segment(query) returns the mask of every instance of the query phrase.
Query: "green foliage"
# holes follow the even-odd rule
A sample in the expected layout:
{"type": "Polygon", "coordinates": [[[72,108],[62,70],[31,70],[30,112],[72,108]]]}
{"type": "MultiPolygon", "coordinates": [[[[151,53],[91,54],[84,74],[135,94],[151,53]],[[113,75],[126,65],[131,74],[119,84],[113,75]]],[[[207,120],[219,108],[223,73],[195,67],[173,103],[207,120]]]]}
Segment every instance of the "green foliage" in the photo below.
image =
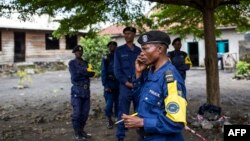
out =
{"type": "MultiPolygon", "coordinates": [[[[57,37],[75,33],[79,30],[84,29],[88,29],[88,33],[94,36],[93,32],[95,32],[99,29],[94,24],[102,22],[122,23],[128,25],[132,23],[136,23],[137,28],[142,31],[144,31],[146,26],[151,28],[168,27],[168,32],[182,36],[189,34],[192,34],[196,37],[203,37],[202,14],[202,8],[196,9],[188,6],[184,6],[177,2],[176,5],[167,4],[172,1],[161,1],[164,4],[157,4],[155,11],[151,18],[147,18],[143,13],[147,4],[143,1],[127,0],[90,0],[86,1],[84,0],[80,1],[58,0],[14,0],[10,1],[6,1],[0,2],[0,16],[11,14],[12,11],[16,11],[20,14],[19,18],[23,20],[27,20],[33,15],[37,14],[38,15],[47,14],[53,18],[59,15],[60,19],[56,19],[54,20],[60,23],[60,27],[52,34],[57,37]]],[[[250,26],[249,22],[250,16],[250,0],[243,0],[235,1],[231,0],[227,5],[221,5],[215,9],[215,27],[229,25],[237,26],[239,31],[245,31],[250,30],[250,26]],[[235,3],[240,2],[240,5],[235,3]]],[[[219,36],[219,30],[215,33],[219,36]]],[[[159,1],[161,0],[147,0],[150,1],[159,1]]],[[[191,0],[190,3],[196,3],[191,0]]]]}
{"type": "Polygon", "coordinates": [[[0,16],[8,16],[14,11],[20,14],[19,17],[22,20],[29,20],[32,15],[39,15],[48,14],[52,19],[56,17],[58,18],[53,20],[60,23],[60,27],[55,31],[53,35],[57,37],[64,36],[64,35],[73,34],[82,29],[88,29],[89,33],[93,36],[93,31],[97,31],[98,29],[96,25],[97,23],[101,23],[110,22],[117,23],[124,22],[124,24],[131,24],[131,21],[134,21],[134,19],[143,15],[142,12],[144,10],[143,1],[125,0],[80,0],[76,1],[68,0],[49,0],[51,1],[45,0],[12,0],[10,1],[6,1],[0,2],[0,16]]]}
{"type": "Polygon", "coordinates": [[[91,38],[89,37],[80,39],[80,43],[83,47],[83,58],[89,62],[93,67],[93,69],[96,74],[95,76],[98,77],[100,76],[101,68],[101,62],[103,55],[107,54],[108,50],[107,46],[106,46],[110,40],[110,37],[106,36],[96,36],[95,38],[91,38]]]}
{"type": "Polygon", "coordinates": [[[21,69],[17,71],[16,74],[19,78],[18,84],[19,86],[23,86],[29,84],[31,84],[32,80],[30,76],[29,76],[25,70],[21,69]]]}
{"type": "Polygon", "coordinates": [[[250,73],[250,64],[244,61],[239,61],[236,65],[236,74],[243,75],[245,74],[250,73]]]}
{"type": "MultiPolygon", "coordinates": [[[[154,25],[151,26],[154,27],[167,27],[169,33],[176,34],[177,34],[182,37],[187,35],[188,34],[192,34],[196,37],[202,38],[204,37],[203,24],[203,19],[202,10],[188,6],[175,5],[167,4],[157,4],[153,13],[150,18],[152,19],[150,20],[156,21],[154,25]]],[[[226,26],[230,25],[231,26],[237,26],[238,30],[241,31],[245,31],[250,30],[250,23],[249,25],[250,19],[250,1],[246,0],[241,0],[241,4],[236,4],[224,5],[220,6],[215,9],[215,27],[226,26]]],[[[218,36],[220,35],[220,31],[216,29],[216,35],[218,36]]],[[[204,23],[207,24],[209,23],[204,23]]]]}

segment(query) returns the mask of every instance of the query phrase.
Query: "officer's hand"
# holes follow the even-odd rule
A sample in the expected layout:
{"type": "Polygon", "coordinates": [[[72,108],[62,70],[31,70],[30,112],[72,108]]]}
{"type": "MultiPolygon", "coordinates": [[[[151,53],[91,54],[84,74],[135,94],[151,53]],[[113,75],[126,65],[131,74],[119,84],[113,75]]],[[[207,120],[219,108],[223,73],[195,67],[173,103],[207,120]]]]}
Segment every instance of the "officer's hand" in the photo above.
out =
{"type": "Polygon", "coordinates": [[[144,125],[143,119],[139,117],[135,116],[133,116],[124,114],[123,113],[122,118],[124,121],[125,127],[128,128],[137,128],[145,126],[144,125]]]}
{"type": "Polygon", "coordinates": [[[126,81],[125,83],[126,84],[124,85],[130,89],[134,88],[133,87],[133,84],[130,82],[126,81]]]}
{"type": "Polygon", "coordinates": [[[135,63],[135,71],[137,79],[140,75],[141,75],[142,71],[146,69],[147,67],[147,65],[145,63],[145,59],[143,59],[142,55],[139,55],[136,60],[135,63]]]}

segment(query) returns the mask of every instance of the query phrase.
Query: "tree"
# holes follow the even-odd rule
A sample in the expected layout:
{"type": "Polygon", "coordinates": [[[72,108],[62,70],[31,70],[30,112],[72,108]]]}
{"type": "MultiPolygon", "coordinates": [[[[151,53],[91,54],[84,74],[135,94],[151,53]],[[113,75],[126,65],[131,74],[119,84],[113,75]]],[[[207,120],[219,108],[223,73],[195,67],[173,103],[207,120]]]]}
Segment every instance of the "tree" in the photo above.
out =
{"type": "Polygon", "coordinates": [[[161,3],[165,5],[160,13],[159,17],[161,22],[167,24],[173,23],[177,23],[175,29],[174,27],[172,31],[176,30],[177,32],[184,33],[199,33],[195,35],[201,36],[204,35],[205,39],[205,58],[207,89],[207,102],[214,105],[220,106],[219,78],[218,74],[217,55],[215,35],[215,25],[221,24],[225,25],[226,24],[232,24],[241,25],[242,29],[250,29],[249,24],[249,13],[250,5],[249,7],[250,2],[247,0],[149,0],[149,1],[161,3]],[[170,6],[168,4],[183,6],[177,10],[181,11],[178,13],[176,8],[175,13],[169,13],[163,19],[162,17],[170,6]],[[204,28],[203,32],[197,28],[199,23],[201,22],[201,16],[203,21],[203,28],[204,28]],[[217,16],[221,16],[223,17],[216,21],[215,17],[216,9],[218,9],[217,16]],[[172,14],[176,14],[176,18],[170,18],[172,14]],[[236,19],[235,22],[232,22],[232,19],[236,19]],[[182,15],[187,13],[187,17],[182,15]],[[179,28],[183,26],[185,28],[179,28]],[[182,14],[177,14],[182,12],[182,14]],[[192,14],[188,13],[192,12],[192,14]]]}
{"type": "MultiPolygon", "coordinates": [[[[205,39],[205,59],[207,82],[207,102],[214,105],[220,106],[219,79],[218,74],[215,35],[215,25],[232,23],[240,27],[239,30],[249,30],[249,10],[250,0],[144,0],[147,1],[161,3],[163,7],[161,7],[162,13],[158,15],[161,19],[159,20],[160,24],[181,23],[181,25],[178,24],[171,30],[182,34],[191,33],[199,37],[204,35],[205,39]],[[180,6],[177,10],[186,14],[188,18],[184,16],[177,18],[165,18],[170,14],[163,11],[168,9],[169,4],[180,6]],[[198,23],[199,23],[203,20],[203,30],[196,28],[198,23]],[[192,17],[194,13],[199,16],[192,17]],[[236,20],[233,23],[231,19],[236,20]],[[190,12],[191,10],[192,14],[187,14],[190,12]],[[219,18],[222,14],[223,18],[219,18]],[[216,19],[218,16],[219,20],[216,19]],[[184,29],[183,27],[184,22],[184,29]]],[[[73,33],[80,29],[90,29],[89,31],[93,31],[91,29],[95,29],[95,24],[99,22],[123,22],[126,24],[137,21],[138,26],[143,26],[142,22],[150,26],[154,25],[152,21],[146,18],[142,13],[144,5],[142,1],[128,0],[103,0],[73,1],[49,0],[51,1],[43,0],[12,0],[11,2],[5,3],[4,2],[0,3],[0,7],[1,13],[9,13],[14,10],[20,13],[20,17],[24,19],[28,18],[31,14],[36,14],[40,15],[45,13],[54,16],[60,14],[63,18],[57,20],[61,25],[55,33],[55,35],[60,36],[70,33],[73,33]]],[[[177,12],[174,12],[173,15],[177,15],[177,12]]]]}
{"type": "Polygon", "coordinates": [[[144,6],[142,6],[142,2],[136,2],[132,0],[78,0],[80,1],[74,0],[31,0],[33,1],[27,0],[13,0],[7,1],[0,2],[0,16],[8,16],[12,13],[15,12],[20,14],[19,17],[22,20],[28,20],[33,15],[40,15],[47,14],[55,19],[53,20],[60,23],[60,26],[53,35],[58,37],[63,36],[69,34],[73,34],[77,31],[83,29],[88,29],[88,33],[92,33],[97,30],[96,23],[107,22],[117,23],[121,21],[126,21],[128,24],[130,19],[134,19],[142,15],[142,11],[144,6]]]}

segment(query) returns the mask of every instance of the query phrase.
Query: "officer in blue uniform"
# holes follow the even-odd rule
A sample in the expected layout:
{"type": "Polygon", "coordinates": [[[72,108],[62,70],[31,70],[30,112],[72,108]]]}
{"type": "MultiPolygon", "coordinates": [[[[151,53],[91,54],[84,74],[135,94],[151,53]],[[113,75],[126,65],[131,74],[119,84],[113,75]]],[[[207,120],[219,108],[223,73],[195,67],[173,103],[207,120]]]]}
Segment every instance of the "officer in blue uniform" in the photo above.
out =
{"type": "Polygon", "coordinates": [[[71,60],[69,63],[69,69],[71,76],[71,82],[73,85],[71,88],[71,103],[73,108],[72,121],[72,125],[74,129],[75,135],[75,140],[78,141],[83,141],[92,136],[84,131],[84,127],[88,118],[90,107],[90,77],[93,77],[95,73],[93,72],[88,71],[88,66],[89,66],[88,62],[82,59],[83,49],[80,45],[78,45],[73,49],[72,53],[76,54],[75,55],[75,59],[71,60]]]}
{"type": "MultiPolygon", "coordinates": [[[[140,48],[133,43],[136,32],[136,29],[132,27],[125,27],[123,31],[124,36],[127,43],[117,48],[115,52],[114,69],[115,76],[118,80],[120,85],[119,86],[119,98],[118,115],[118,119],[121,119],[121,115],[124,113],[129,114],[130,106],[132,100],[133,104],[134,108],[137,108],[137,104],[134,96],[132,93],[131,89],[133,88],[132,81],[131,82],[133,74],[134,76],[135,66],[135,61],[137,57],[140,53],[141,52],[140,48]]],[[[118,141],[122,141],[125,136],[125,128],[123,123],[119,123],[121,124],[118,124],[116,135],[118,139],[118,141]]]]}
{"type": "Polygon", "coordinates": [[[159,31],[150,31],[143,34],[139,37],[138,41],[142,46],[142,52],[138,57],[136,61],[136,65],[135,76],[133,80],[134,87],[133,91],[139,98],[139,105],[137,110],[138,116],[133,116],[125,114],[124,113],[122,117],[124,120],[125,127],[130,128],[136,128],[138,133],[140,137],[139,141],[180,141],[184,140],[181,133],[186,123],[186,90],[183,79],[176,69],[171,63],[166,55],[166,51],[171,41],[169,37],[166,33],[159,31]]]}
{"type": "Polygon", "coordinates": [[[180,50],[182,46],[181,42],[181,38],[177,37],[179,38],[175,38],[172,43],[173,47],[174,47],[174,51],[168,52],[168,55],[171,60],[173,65],[174,65],[181,75],[184,80],[186,79],[186,71],[189,70],[192,65],[192,63],[189,57],[186,52],[180,50]]]}
{"type": "Polygon", "coordinates": [[[104,87],[104,96],[106,104],[105,109],[105,114],[108,119],[107,126],[108,130],[109,129],[113,128],[113,119],[112,121],[113,110],[114,108],[114,113],[115,117],[118,117],[118,105],[119,87],[119,83],[117,79],[115,78],[114,73],[114,53],[117,47],[117,42],[111,41],[107,44],[107,46],[109,49],[109,54],[103,57],[102,61],[101,70],[101,74],[102,84],[104,87]]]}

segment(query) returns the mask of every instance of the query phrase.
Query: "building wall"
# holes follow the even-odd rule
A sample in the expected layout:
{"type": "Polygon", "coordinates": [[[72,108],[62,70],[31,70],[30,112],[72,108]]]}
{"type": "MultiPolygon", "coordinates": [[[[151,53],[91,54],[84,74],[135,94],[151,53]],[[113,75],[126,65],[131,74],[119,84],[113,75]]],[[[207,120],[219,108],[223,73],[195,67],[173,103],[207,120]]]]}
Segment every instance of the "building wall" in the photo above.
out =
{"type": "MultiPolygon", "coordinates": [[[[221,36],[216,38],[216,40],[228,40],[229,44],[229,53],[236,53],[236,57],[238,61],[239,59],[239,42],[240,40],[244,40],[244,33],[238,33],[234,30],[236,29],[225,29],[220,31],[222,32],[221,36]]],[[[195,38],[191,35],[189,35],[184,39],[182,41],[182,46],[181,50],[188,52],[188,43],[191,42],[198,42],[198,48],[199,62],[199,66],[204,66],[205,50],[205,44],[204,39],[193,39],[195,38]]],[[[124,37],[118,36],[120,37],[114,37],[112,40],[116,41],[118,44],[118,46],[124,44],[125,42],[124,37]]],[[[135,44],[139,46],[140,46],[137,41],[139,35],[137,35],[134,41],[135,44]]],[[[171,45],[170,44],[168,51],[172,51],[173,50],[173,46],[171,45]]],[[[171,41],[175,38],[178,36],[170,35],[171,41]]]]}
{"type": "Polygon", "coordinates": [[[11,64],[14,60],[14,36],[13,32],[9,31],[1,31],[2,37],[1,35],[2,39],[2,51],[0,51],[0,65],[3,64],[11,64]]]}
{"type": "Polygon", "coordinates": [[[66,46],[65,39],[64,37],[59,39],[59,45],[60,49],[52,50],[46,50],[45,33],[43,32],[26,32],[26,62],[39,62],[54,61],[58,61],[67,60],[73,57],[71,51],[72,50],[66,50],[66,46]]]}
{"type": "MultiPolygon", "coordinates": [[[[60,38],[59,41],[59,45],[60,49],[52,50],[46,50],[45,31],[22,31],[20,32],[25,32],[25,61],[28,62],[36,62],[57,61],[63,61],[71,59],[75,56],[74,55],[71,50],[66,50],[66,44],[65,37],[60,38]]],[[[2,45],[2,51],[0,51],[0,65],[3,64],[13,64],[14,62],[14,32],[16,31],[6,30],[0,30],[2,39],[1,41],[2,45]]],[[[79,36],[78,39],[80,39],[79,36]]]]}

